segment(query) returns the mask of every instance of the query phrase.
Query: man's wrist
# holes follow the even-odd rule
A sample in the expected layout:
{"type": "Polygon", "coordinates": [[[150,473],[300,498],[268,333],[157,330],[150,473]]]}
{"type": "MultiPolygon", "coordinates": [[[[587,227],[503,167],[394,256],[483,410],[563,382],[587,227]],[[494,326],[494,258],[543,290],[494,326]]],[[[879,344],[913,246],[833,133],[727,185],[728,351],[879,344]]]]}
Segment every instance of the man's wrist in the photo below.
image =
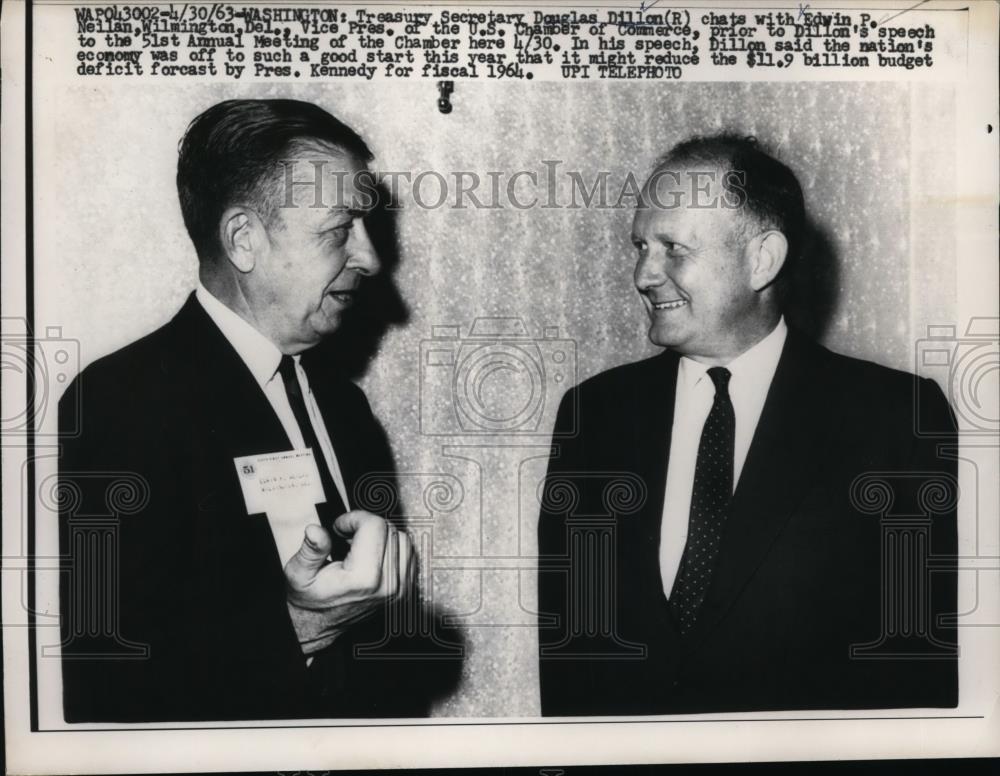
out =
{"type": "Polygon", "coordinates": [[[324,623],[324,618],[321,612],[300,607],[288,600],[287,605],[290,618],[296,633],[301,648],[304,655],[313,655],[331,645],[343,632],[339,629],[332,629],[324,623]]]}

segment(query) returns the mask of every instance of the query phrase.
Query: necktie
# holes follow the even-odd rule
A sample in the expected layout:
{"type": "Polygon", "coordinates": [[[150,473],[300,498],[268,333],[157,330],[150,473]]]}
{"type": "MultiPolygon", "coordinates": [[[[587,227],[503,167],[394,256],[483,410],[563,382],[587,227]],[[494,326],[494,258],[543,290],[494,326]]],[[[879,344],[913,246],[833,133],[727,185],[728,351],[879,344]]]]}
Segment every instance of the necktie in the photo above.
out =
{"type": "Polygon", "coordinates": [[[688,534],[677,580],[671,593],[669,602],[682,634],[686,634],[694,624],[708,588],[717,558],[723,529],[733,489],[735,414],[728,390],[731,373],[721,366],[706,370],[715,387],[715,398],[704,425],[697,454],[689,519],[688,534]]]}
{"type": "Polygon", "coordinates": [[[283,355],[279,364],[278,371],[282,379],[290,405],[303,438],[305,446],[312,449],[319,473],[321,483],[327,502],[316,506],[321,525],[332,535],[334,543],[333,558],[337,559],[346,556],[346,545],[333,530],[333,521],[347,510],[345,506],[331,474],[329,465],[321,447],[307,411],[296,372],[294,359],[288,355],[283,355]]]}

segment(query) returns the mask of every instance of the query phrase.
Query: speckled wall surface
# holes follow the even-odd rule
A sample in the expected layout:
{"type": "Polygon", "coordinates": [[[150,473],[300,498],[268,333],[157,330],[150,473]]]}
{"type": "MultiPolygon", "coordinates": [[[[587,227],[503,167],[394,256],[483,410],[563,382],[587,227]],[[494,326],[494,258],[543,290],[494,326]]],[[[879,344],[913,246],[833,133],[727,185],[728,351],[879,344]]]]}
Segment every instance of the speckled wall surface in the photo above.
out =
{"type": "MultiPolygon", "coordinates": [[[[605,169],[619,182],[629,169],[641,178],[657,155],[688,135],[728,127],[761,137],[800,175],[814,225],[811,255],[815,268],[797,318],[833,349],[911,369],[913,342],[930,323],[954,319],[953,164],[951,149],[953,94],[945,87],[880,84],[469,84],[458,82],[451,115],[439,114],[431,82],[372,88],[362,85],[316,88],[206,86],[150,89],[114,83],[36,98],[36,148],[50,149],[36,176],[38,321],[80,340],[85,363],[164,323],[182,301],[196,280],[196,261],[183,228],[173,186],[177,142],[190,118],[217,100],[238,96],[293,96],[318,102],[361,131],[375,151],[379,169],[399,171],[534,171],[544,177],[546,159],[591,180],[605,169]]],[[[544,468],[554,404],[570,382],[655,352],[645,338],[645,317],[631,281],[630,209],[422,209],[406,201],[381,239],[393,272],[373,293],[373,307],[357,326],[367,337],[349,361],[393,440],[404,505],[424,543],[425,594],[442,612],[456,616],[466,647],[460,682],[438,705],[437,714],[453,716],[530,716],[538,713],[533,559],[537,485],[544,468]],[[455,396],[455,375],[470,362],[469,327],[476,318],[521,318],[537,346],[519,351],[537,366],[535,389],[522,371],[482,372],[482,397],[455,396]],[[474,416],[479,398],[487,415],[508,417],[537,399],[515,436],[474,416]],[[434,326],[460,326],[459,339],[432,338],[434,326]]],[[[493,355],[510,368],[518,353],[500,350],[493,355]]],[[[457,384],[475,382],[466,370],[457,384]]]]}

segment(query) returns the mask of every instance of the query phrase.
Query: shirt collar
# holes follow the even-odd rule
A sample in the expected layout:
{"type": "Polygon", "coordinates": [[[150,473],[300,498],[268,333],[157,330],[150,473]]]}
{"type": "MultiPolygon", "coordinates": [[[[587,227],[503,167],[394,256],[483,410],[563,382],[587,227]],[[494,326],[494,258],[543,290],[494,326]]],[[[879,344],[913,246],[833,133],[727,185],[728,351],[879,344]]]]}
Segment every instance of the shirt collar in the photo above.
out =
{"type": "MultiPolygon", "coordinates": [[[[730,385],[738,389],[739,384],[758,383],[768,385],[776,370],[787,336],[787,326],[782,316],[773,330],[759,342],[726,365],[732,376],[730,385]]],[[[685,356],[680,359],[678,383],[688,389],[693,389],[706,375],[710,365],[699,362],[685,356]]]]}
{"type": "Polygon", "coordinates": [[[196,298],[247,366],[263,390],[276,372],[283,355],[275,344],[211,293],[200,281],[196,290],[196,298]]]}

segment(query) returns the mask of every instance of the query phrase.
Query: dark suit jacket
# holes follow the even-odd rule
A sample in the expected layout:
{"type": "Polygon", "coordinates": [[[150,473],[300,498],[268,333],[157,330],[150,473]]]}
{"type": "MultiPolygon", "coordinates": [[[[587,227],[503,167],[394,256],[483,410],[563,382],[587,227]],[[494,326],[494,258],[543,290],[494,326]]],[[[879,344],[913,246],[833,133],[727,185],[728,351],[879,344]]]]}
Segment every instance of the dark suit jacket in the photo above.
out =
{"type": "MultiPolygon", "coordinates": [[[[291,447],[278,418],[246,366],[192,295],[173,320],[153,333],[84,369],[59,404],[63,430],[80,429],[80,435],[66,440],[60,460],[62,495],[60,530],[61,552],[69,567],[61,582],[64,706],[66,721],[235,720],[291,717],[420,715],[426,712],[419,699],[406,697],[405,683],[386,661],[357,662],[351,658],[352,638],[342,638],[307,666],[286,608],[285,581],[266,515],[248,515],[233,463],[234,457],[287,450],[291,447]]],[[[309,379],[334,444],[349,494],[364,474],[392,472],[393,464],[387,442],[360,388],[313,363],[309,379]]],[[[385,618],[376,617],[354,631],[354,642],[377,641],[385,618]]]]}
{"type": "Polygon", "coordinates": [[[710,587],[693,634],[680,638],[663,591],[657,559],[679,356],[670,352],[599,374],[566,394],[560,409],[539,524],[541,567],[539,587],[542,709],[545,715],[646,714],[825,708],[952,707],[957,704],[957,664],[954,626],[946,621],[956,610],[955,462],[954,421],[941,391],[931,381],[832,353],[790,331],[732,501],[710,587]]]}

